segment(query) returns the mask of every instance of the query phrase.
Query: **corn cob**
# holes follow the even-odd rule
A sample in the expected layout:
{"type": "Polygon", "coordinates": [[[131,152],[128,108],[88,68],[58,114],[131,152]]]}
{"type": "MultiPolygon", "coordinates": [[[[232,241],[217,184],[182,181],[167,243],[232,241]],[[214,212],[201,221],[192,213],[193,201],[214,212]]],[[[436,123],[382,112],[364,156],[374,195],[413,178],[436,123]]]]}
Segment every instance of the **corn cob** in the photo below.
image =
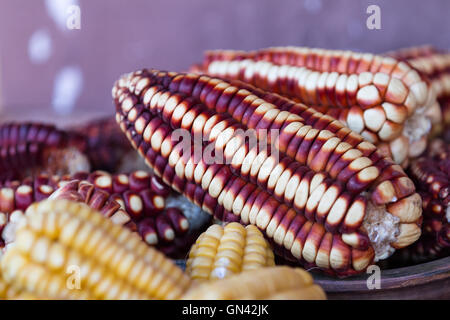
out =
{"type": "Polygon", "coordinates": [[[3,277],[0,271],[0,300],[3,300],[14,299],[18,294],[17,290],[9,285],[3,278],[3,277]]]}
{"type": "Polygon", "coordinates": [[[17,231],[17,241],[7,249],[1,261],[3,276],[6,281],[20,290],[37,296],[52,299],[175,299],[181,296],[190,284],[189,278],[177,267],[161,253],[145,245],[138,236],[127,229],[117,225],[85,204],[64,200],[46,200],[29,206],[26,212],[26,218],[17,231]],[[75,266],[79,268],[79,287],[68,287],[68,269],[75,266]]]}
{"type": "Polygon", "coordinates": [[[416,184],[423,201],[423,218],[422,231],[423,235],[419,241],[410,248],[405,249],[399,252],[399,256],[402,256],[404,260],[416,262],[420,262],[448,255],[450,251],[450,211],[449,207],[450,199],[450,145],[441,139],[435,139],[430,145],[425,155],[413,161],[409,169],[410,176],[412,177],[416,184]]]}
{"type": "MultiPolygon", "coordinates": [[[[199,75],[160,72],[155,70],[143,70],[123,76],[113,87],[113,96],[116,106],[116,119],[132,144],[164,182],[219,219],[256,225],[281,249],[286,258],[299,262],[306,266],[316,266],[328,272],[345,275],[363,271],[375,259],[384,259],[397,249],[415,242],[420,235],[421,201],[412,182],[397,164],[381,155],[374,146],[330,117],[317,118],[309,124],[304,118],[277,107],[277,102],[285,98],[239,84],[232,85],[221,80],[199,75]],[[230,165],[210,164],[201,159],[197,162],[192,153],[183,154],[184,145],[173,131],[180,128],[187,129],[191,134],[202,133],[204,139],[231,161],[230,165]],[[279,130],[277,141],[281,161],[272,158],[270,151],[249,150],[247,143],[231,144],[234,139],[230,132],[238,129],[279,130]]],[[[315,111],[298,104],[311,119],[319,114],[315,111]]]]}
{"type": "Polygon", "coordinates": [[[36,300],[39,298],[38,297],[32,294],[27,293],[23,292],[15,286],[10,284],[6,282],[0,270],[0,300],[36,300]]]}
{"type": "Polygon", "coordinates": [[[147,244],[156,247],[167,255],[175,258],[184,256],[203,226],[202,225],[191,228],[190,223],[182,211],[178,208],[166,206],[166,202],[172,191],[159,178],[144,171],[136,171],[129,174],[120,174],[114,175],[101,171],[96,171],[89,174],[81,172],[73,175],[59,176],[50,176],[42,175],[20,181],[10,181],[0,187],[0,201],[2,245],[13,242],[15,229],[25,211],[33,202],[42,200],[49,197],[66,199],[85,203],[97,210],[117,224],[123,225],[139,233],[147,244]]]}
{"type": "Polygon", "coordinates": [[[450,95],[450,79],[449,75],[450,61],[450,54],[446,52],[442,52],[432,47],[415,47],[411,48],[408,48],[386,54],[390,56],[405,62],[422,74],[428,78],[438,98],[450,95]]]}
{"type": "Polygon", "coordinates": [[[198,286],[194,286],[184,295],[183,299],[192,300],[286,300],[321,300],[326,299],[326,295],[320,286],[314,284],[312,276],[303,269],[284,266],[278,266],[276,267],[269,267],[248,271],[212,282],[202,284],[198,286]]]}
{"type": "Polygon", "coordinates": [[[202,281],[203,280],[221,279],[234,274],[267,266],[271,266],[275,265],[273,251],[258,228],[252,225],[249,225],[245,227],[238,223],[232,222],[223,227],[219,225],[213,225],[206,231],[202,233],[190,250],[189,257],[186,263],[186,273],[193,279],[202,281]]]}
{"type": "MultiPolygon", "coordinates": [[[[436,118],[434,122],[436,123],[436,130],[437,134],[443,130],[438,126],[442,120],[444,126],[450,126],[450,53],[446,52],[442,52],[430,46],[425,47],[415,47],[402,49],[398,51],[388,53],[388,55],[406,62],[419,72],[422,76],[427,78],[430,83],[432,88],[436,94],[439,102],[437,108],[440,105],[442,115],[442,119],[436,118]]],[[[436,111],[435,115],[439,115],[436,111]]]]}
{"type": "Polygon", "coordinates": [[[421,57],[409,59],[406,61],[415,68],[427,76],[431,82],[431,85],[435,92],[438,98],[441,98],[450,96],[450,53],[437,53],[427,57],[421,57]]]}
{"type": "Polygon", "coordinates": [[[85,148],[85,141],[83,137],[74,133],[69,133],[58,129],[51,125],[35,123],[8,123],[0,125],[0,181],[23,178],[31,174],[37,174],[41,172],[45,172],[51,174],[68,174],[90,169],[90,165],[88,160],[84,154],[85,148]]]}
{"type": "Polygon", "coordinates": [[[266,90],[272,91],[297,100],[306,104],[321,112],[341,121],[356,133],[360,134],[367,140],[377,145],[398,163],[406,168],[409,157],[416,157],[425,150],[427,135],[430,129],[430,116],[440,111],[436,106],[436,96],[419,74],[407,64],[388,57],[344,51],[286,47],[264,49],[252,52],[230,51],[210,51],[206,53],[202,70],[209,75],[222,77],[231,80],[241,80],[266,90]]]}
{"type": "MultiPolygon", "coordinates": [[[[410,247],[399,251],[391,260],[395,262],[408,263],[417,263],[432,260],[443,256],[447,256],[450,252],[450,233],[448,223],[449,217],[445,217],[448,206],[448,196],[444,196],[448,191],[448,161],[449,151],[447,143],[439,138],[432,141],[426,153],[420,158],[412,162],[409,168],[409,173],[418,187],[423,203],[424,221],[422,227],[422,235],[419,241],[410,247]]],[[[439,133],[450,124],[450,79],[449,75],[450,61],[450,53],[442,52],[430,46],[406,48],[387,53],[387,55],[406,62],[418,71],[422,76],[427,78],[436,94],[439,102],[443,119],[433,127],[435,135],[439,133]]]]}

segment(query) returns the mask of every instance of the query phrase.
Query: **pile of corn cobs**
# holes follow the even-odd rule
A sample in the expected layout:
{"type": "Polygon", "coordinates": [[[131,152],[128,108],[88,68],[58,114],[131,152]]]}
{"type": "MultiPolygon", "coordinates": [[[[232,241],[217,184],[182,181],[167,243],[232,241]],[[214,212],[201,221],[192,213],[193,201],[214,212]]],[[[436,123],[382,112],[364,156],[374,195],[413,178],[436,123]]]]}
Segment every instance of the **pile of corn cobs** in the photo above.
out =
{"type": "Polygon", "coordinates": [[[0,293],[3,298],[16,299],[172,299],[183,298],[256,299],[325,298],[324,293],[303,269],[273,266],[285,262],[339,276],[346,276],[363,272],[373,263],[391,256],[406,262],[424,261],[449,254],[449,221],[448,141],[434,137],[442,135],[449,121],[446,102],[450,94],[449,55],[427,47],[401,50],[385,56],[339,51],[287,47],[265,49],[252,52],[230,51],[207,52],[203,64],[192,67],[192,73],[177,73],[146,69],[125,75],[116,82],[112,91],[117,119],[104,119],[79,127],[61,129],[50,125],[31,123],[3,124],[0,129],[0,202],[2,247],[0,293]],[[78,266],[79,279],[74,281],[75,290],[67,285],[67,267],[78,266]],[[187,258],[185,274],[167,258],[187,258]]]}

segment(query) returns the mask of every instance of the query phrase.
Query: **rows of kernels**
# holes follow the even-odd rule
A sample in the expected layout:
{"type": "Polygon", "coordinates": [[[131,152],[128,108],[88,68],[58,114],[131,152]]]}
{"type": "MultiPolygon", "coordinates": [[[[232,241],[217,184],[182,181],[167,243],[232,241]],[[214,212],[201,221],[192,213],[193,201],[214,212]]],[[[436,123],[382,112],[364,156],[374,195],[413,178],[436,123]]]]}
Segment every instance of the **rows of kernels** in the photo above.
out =
{"type": "MultiPolygon", "coordinates": [[[[440,139],[436,139],[431,144],[425,155],[413,161],[409,169],[410,175],[415,181],[423,201],[423,215],[424,219],[422,228],[424,236],[424,243],[427,248],[435,252],[429,252],[431,256],[439,256],[440,252],[448,251],[450,247],[450,219],[449,215],[450,189],[450,184],[448,162],[448,158],[450,154],[450,148],[448,144],[440,139]]],[[[423,256],[427,256],[426,252],[423,256]]]]}
{"type": "Polygon", "coordinates": [[[20,216],[26,208],[34,202],[50,197],[67,199],[82,202],[99,211],[115,223],[126,226],[132,230],[137,231],[148,244],[157,247],[170,256],[177,257],[185,253],[194,239],[187,235],[190,228],[189,222],[182,211],[177,208],[166,208],[165,201],[171,190],[156,176],[144,171],[135,171],[128,174],[112,174],[102,171],[95,171],[91,173],[80,172],[74,175],[56,176],[39,175],[31,179],[8,181],[0,188],[0,209],[4,214],[5,220],[3,227],[2,239],[5,244],[12,242],[14,226],[18,220],[15,216],[20,216]]]}
{"type": "Polygon", "coordinates": [[[160,253],[146,246],[137,236],[126,229],[113,223],[85,205],[64,200],[47,200],[37,204],[33,204],[26,212],[26,223],[17,230],[17,239],[14,245],[8,248],[2,260],[2,269],[6,281],[13,283],[25,291],[49,298],[93,298],[97,299],[140,298],[178,298],[189,285],[189,280],[177,267],[160,253]],[[67,288],[67,270],[72,266],[79,266],[81,290],[67,288]]]}
{"type": "MultiPolygon", "coordinates": [[[[356,260],[355,265],[360,270],[364,268],[373,255],[363,234],[353,234],[344,238],[353,248],[341,251],[347,244],[337,239],[326,249],[319,250],[320,240],[329,233],[318,227],[312,228],[310,223],[305,223],[305,218],[286,209],[277,200],[267,201],[271,196],[254,185],[258,176],[249,175],[250,183],[243,182],[239,176],[243,173],[215,164],[211,166],[203,162],[197,163],[190,158],[180,154],[181,147],[173,142],[171,131],[180,127],[194,132],[201,131],[214,142],[221,136],[230,137],[225,132],[234,126],[225,114],[210,114],[207,121],[203,120],[202,112],[207,112],[199,102],[206,104],[210,111],[235,109],[234,120],[246,125],[267,124],[263,115],[235,107],[244,100],[246,93],[248,102],[253,101],[253,108],[257,109],[256,98],[250,99],[251,93],[242,91],[244,95],[235,102],[226,92],[238,92],[237,88],[204,76],[180,75],[145,70],[127,76],[120,80],[113,90],[118,112],[116,118],[121,127],[147,162],[165,182],[186,195],[188,199],[222,219],[234,221],[239,220],[258,225],[269,237],[273,237],[279,245],[286,247],[298,259],[306,258],[313,263],[319,262],[322,268],[345,269],[352,264],[352,250],[360,251],[364,254],[353,254],[356,260]],[[143,83],[138,98],[127,90],[128,82],[143,83]],[[182,94],[193,96],[190,100],[182,100],[175,90],[182,90],[182,94]],[[189,114],[184,101],[196,106],[189,114]],[[337,247],[330,255],[332,245],[337,247]],[[304,231],[300,232],[304,224],[306,225],[304,231]],[[173,90],[168,92],[165,86],[173,90]],[[308,252],[305,256],[302,251],[308,252]]],[[[402,198],[414,192],[408,184],[407,180],[403,181],[401,169],[396,168],[389,170],[380,170],[383,180],[392,180],[391,189],[398,193],[402,198]]],[[[351,225],[363,218],[365,209],[364,200],[357,201],[348,219],[343,219],[351,225]]],[[[394,195],[383,197],[386,188],[373,192],[377,200],[386,203],[394,199],[394,195]]],[[[366,153],[373,154],[375,148],[367,148],[363,142],[360,147],[366,153]]],[[[390,163],[381,161],[381,169],[389,168],[390,163]]],[[[320,184],[324,177],[319,180],[315,179],[313,184],[314,188],[320,184]]],[[[300,117],[292,118],[288,121],[299,121],[300,117]]],[[[290,116],[280,116],[280,119],[286,119],[290,116]]],[[[399,237],[406,237],[406,233],[401,233],[399,237]]],[[[269,117],[277,119],[276,113],[269,117]]],[[[221,146],[226,149],[225,145],[221,140],[221,146]]],[[[321,198],[320,194],[312,198],[321,198]]],[[[310,208],[314,208],[312,200],[310,208]]],[[[344,203],[350,200],[345,198],[344,203]]]]}
{"type": "Polygon", "coordinates": [[[223,227],[216,225],[209,227],[197,240],[191,249],[186,265],[186,271],[193,279],[200,280],[221,279],[244,271],[274,265],[274,258],[272,250],[262,234],[255,226],[249,225],[245,227],[238,223],[232,222],[223,227]]]}
{"type": "MultiPolygon", "coordinates": [[[[255,191],[257,187],[229,173],[229,181],[217,198],[212,197],[208,192],[209,186],[212,179],[210,175],[203,181],[203,175],[209,171],[203,167],[196,176],[197,181],[192,177],[187,182],[183,171],[178,171],[179,177],[175,171],[174,164],[170,165],[170,160],[154,153],[153,149],[149,147],[146,153],[148,164],[154,168],[157,174],[161,174],[164,182],[179,190],[190,200],[208,212],[223,220],[230,221],[247,217],[251,209],[262,215],[259,220],[263,221],[269,219],[271,223],[260,228],[267,228],[266,233],[269,237],[275,237],[278,245],[286,247],[288,251],[292,252],[296,259],[302,259],[303,254],[303,246],[307,241],[315,245],[306,247],[305,252],[311,249],[318,253],[319,249],[317,241],[314,232],[309,233],[310,228],[300,238],[296,237],[297,231],[306,222],[301,215],[294,216],[292,210],[288,210],[286,206],[271,202],[263,203],[262,200],[255,202],[255,200],[266,198],[270,195],[261,190],[256,193],[252,193],[251,188],[255,191]],[[224,209],[225,194],[229,192],[227,199],[231,202],[230,206],[234,208],[232,213],[224,209]],[[230,187],[235,184],[247,186],[237,195],[230,187]],[[234,205],[235,201],[239,196],[243,197],[243,207],[234,205]],[[275,210],[275,215],[271,217],[275,210]]],[[[328,249],[322,252],[321,259],[323,268],[332,268],[338,271],[343,271],[351,265],[351,249],[345,250],[331,261],[330,250],[328,249]]],[[[373,250],[369,247],[364,247],[361,262],[355,262],[355,267],[362,271],[373,259],[373,250]]],[[[341,245],[334,252],[339,252],[346,244],[336,241],[335,243],[341,245]]],[[[315,253],[309,255],[314,263],[315,253]]],[[[166,136],[167,141],[172,141],[172,137],[166,136]]],[[[211,171],[216,173],[220,171],[216,168],[211,171]]],[[[323,236],[322,232],[319,237],[323,236]]]]}
{"type": "Polygon", "coordinates": [[[371,142],[378,144],[388,143],[396,139],[396,145],[391,145],[392,151],[399,151],[398,144],[405,150],[405,156],[396,156],[397,163],[403,164],[408,157],[415,157],[426,148],[426,137],[430,127],[430,119],[435,123],[434,113],[440,113],[438,108],[433,108],[436,104],[434,90],[430,89],[415,70],[403,62],[396,61],[392,58],[348,52],[302,48],[269,48],[254,52],[230,54],[225,57],[218,52],[207,52],[204,66],[206,73],[231,79],[239,79],[248,83],[298,99],[321,111],[338,118],[354,131],[362,135],[371,142]],[[415,122],[420,120],[420,124],[407,122],[410,117],[415,122]],[[414,126],[415,133],[411,133],[411,126],[414,126]]]}
{"type": "MultiPolygon", "coordinates": [[[[382,171],[381,176],[385,178],[388,174],[390,178],[394,178],[392,182],[396,185],[394,189],[398,190],[396,197],[400,198],[414,193],[414,187],[411,183],[407,183],[407,178],[402,170],[393,166],[389,162],[389,160],[382,157],[376,152],[376,148],[367,143],[361,137],[353,135],[350,130],[345,131],[343,127],[337,126],[328,128],[347,143],[350,143],[356,147],[362,152],[359,154],[347,147],[335,155],[329,157],[329,163],[336,166],[329,165],[325,166],[327,170],[331,170],[337,173],[348,165],[357,163],[349,161],[345,157],[350,156],[349,160],[356,160],[356,157],[367,156],[376,164],[377,168],[364,166],[359,168],[364,169],[358,174],[354,174],[348,185],[351,187],[359,188],[361,190],[377,177],[377,171],[382,171]],[[405,190],[401,191],[400,188],[408,188],[405,190]],[[339,159],[338,163],[335,162],[339,159]]],[[[183,90],[183,94],[193,94],[197,92],[195,97],[199,98],[203,102],[210,108],[215,109],[213,108],[228,110],[236,121],[241,121],[249,126],[254,118],[260,119],[259,123],[263,122],[266,115],[264,112],[258,112],[258,105],[253,106],[251,103],[246,109],[236,107],[235,110],[244,109],[237,114],[232,112],[234,106],[239,105],[239,101],[245,102],[246,98],[251,98],[252,94],[247,90],[238,91],[234,97],[229,97],[222,99],[224,93],[220,97],[220,92],[224,90],[226,82],[220,81],[215,81],[216,79],[208,80],[208,77],[202,77],[191,75],[180,75],[174,79],[170,85],[172,87],[177,87],[183,90]],[[212,100],[208,99],[211,94],[215,97],[212,101],[217,101],[216,106],[208,106],[208,101],[212,100]],[[242,96],[238,96],[238,92],[245,92],[242,96]],[[177,85],[171,85],[177,81],[175,79],[179,79],[177,85]],[[195,91],[198,86],[203,89],[195,91]],[[184,84],[186,81],[190,86],[180,84],[184,84]],[[222,100],[223,105],[217,105],[222,100]],[[229,108],[224,107],[229,102],[229,108]],[[243,118],[240,115],[244,114],[247,117],[243,118]],[[210,82],[214,85],[208,86],[210,82]],[[203,92],[210,92],[210,95],[203,92]],[[221,89],[216,88],[221,85],[221,89]]],[[[301,149],[296,153],[290,156],[300,162],[305,164],[305,159],[313,159],[313,154],[317,154],[318,158],[322,157],[324,152],[319,152],[315,153],[316,149],[324,148],[324,144],[320,139],[311,144],[311,140],[305,139],[305,143],[300,143],[302,138],[293,138],[292,133],[288,133],[283,141],[283,134],[280,134],[280,142],[279,147],[281,151],[286,151],[289,156],[289,146],[295,144],[297,149],[301,149]],[[311,155],[308,156],[308,150],[312,150],[311,155]],[[303,144],[306,146],[302,148],[303,144]]],[[[153,86],[146,89],[148,90],[143,90],[144,100],[148,101],[150,110],[159,113],[164,113],[164,102],[169,100],[171,94],[159,86],[157,90],[153,90],[153,86]],[[162,102],[158,102],[156,91],[163,92],[165,97],[162,102]]],[[[287,130],[297,123],[302,121],[302,119],[289,116],[284,118],[286,121],[277,126],[283,130],[287,130]]],[[[225,122],[232,124],[232,122],[222,115],[209,126],[213,128],[220,127],[219,132],[227,128],[225,122]],[[218,123],[216,127],[212,127],[214,123],[218,123]]],[[[301,137],[307,137],[307,131],[303,132],[306,127],[300,122],[296,128],[300,127],[297,134],[302,133],[301,137]]],[[[130,106],[128,112],[137,110],[129,103],[132,100],[126,100],[123,102],[130,106]]],[[[197,111],[200,116],[202,111],[201,105],[196,105],[197,111]]],[[[137,75],[132,78],[143,80],[147,78],[140,75],[137,75]]],[[[384,190],[375,190],[374,195],[377,195],[384,190]]],[[[264,105],[273,109],[275,106],[265,103],[264,105]]],[[[380,197],[373,199],[375,203],[379,203],[380,197]]],[[[249,128],[255,129],[259,128],[257,124],[249,128]]],[[[182,127],[189,130],[194,130],[190,126],[186,127],[182,127]]],[[[343,146],[346,144],[339,144],[335,150],[337,151],[341,145],[343,146]]],[[[276,120],[271,127],[277,127],[276,120]]],[[[310,132],[314,131],[317,136],[317,129],[312,131],[310,126],[310,132]]],[[[242,156],[242,153],[236,152],[236,155],[242,156]]],[[[151,129],[148,133],[151,134],[155,129],[151,129]]],[[[169,129],[164,129],[166,136],[169,129]]],[[[329,154],[333,149],[325,151],[329,154]]],[[[355,161],[363,163],[362,159],[355,161]]],[[[253,101],[262,100],[258,99],[253,98],[253,101]]],[[[142,113],[142,108],[139,107],[140,113],[142,113]]],[[[282,103],[286,102],[280,97],[282,103]]],[[[319,122],[311,123],[319,125],[319,122]]],[[[193,117],[190,123],[194,122],[193,117]]],[[[333,122],[327,119],[326,122],[333,122]]],[[[248,85],[245,89],[250,89],[248,85]]],[[[173,122],[172,126],[177,126],[173,122]]],[[[137,119],[137,113],[134,113],[137,119]]],[[[150,124],[147,128],[152,127],[150,124]]],[[[178,105],[182,105],[181,101],[178,105]]],[[[208,136],[207,131],[205,136],[208,136]]],[[[148,136],[146,141],[149,141],[148,136]]],[[[142,153],[145,157],[145,152],[142,153]]],[[[388,200],[391,201],[393,197],[388,200]]],[[[177,110],[178,106],[173,113],[177,110]]],[[[346,175],[342,174],[341,177],[346,175]]],[[[160,123],[152,121],[154,123],[160,123]]],[[[306,163],[310,165],[311,163],[306,163]]]]}

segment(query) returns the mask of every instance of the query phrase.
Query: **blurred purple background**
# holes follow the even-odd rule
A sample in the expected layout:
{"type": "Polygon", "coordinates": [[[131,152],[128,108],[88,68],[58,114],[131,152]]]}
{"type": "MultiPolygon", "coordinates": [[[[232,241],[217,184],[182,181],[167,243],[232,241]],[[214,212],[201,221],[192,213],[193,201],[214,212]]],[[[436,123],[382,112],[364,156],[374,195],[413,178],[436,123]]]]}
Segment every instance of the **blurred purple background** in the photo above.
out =
{"type": "Polygon", "coordinates": [[[26,110],[26,114],[43,114],[43,110],[53,110],[61,116],[72,112],[79,113],[89,110],[91,114],[113,114],[110,90],[114,81],[123,73],[146,67],[184,71],[193,63],[201,61],[203,50],[226,48],[247,50],[276,45],[293,45],[377,52],[381,52],[411,45],[430,44],[443,48],[450,48],[450,20],[447,16],[450,11],[450,1],[395,0],[364,0],[360,1],[336,0],[164,0],[0,0],[0,97],[4,110],[26,110]],[[367,7],[373,3],[381,7],[381,30],[370,30],[366,27],[367,7]],[[81,8],[81,30],[67,29],[68,7],[74,4],[81,8]]]}

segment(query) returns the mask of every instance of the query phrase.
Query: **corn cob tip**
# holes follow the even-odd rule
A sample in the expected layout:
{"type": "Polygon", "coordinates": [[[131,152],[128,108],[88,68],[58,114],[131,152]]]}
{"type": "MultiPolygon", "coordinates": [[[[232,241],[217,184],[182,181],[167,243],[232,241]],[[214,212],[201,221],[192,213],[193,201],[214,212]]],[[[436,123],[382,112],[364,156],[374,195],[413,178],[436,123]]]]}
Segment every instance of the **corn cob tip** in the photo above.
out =
{"type": "Polygon", "coordinates": [[[91,169],[91,165],[89,160],[87,156],[76,147],[66,147],[68,148],[56,149],[53,148],[44,150],[44,156],[46,167],[40,172],[47,173],[53,175],[57,175],[74,174],[78,172],[89,172],[91,169]]]}
{"type": "Polygon", "coordinates": [[[278,266],[274,267],[267,267],[255,270],[248,271],[212,282],[208,282],[191,288],[182,298],[188,300],[251,300],[255,299],[260,300],[321,300],[326,299],[325,293],[321,287],[314,284],[311,275],[303,269],[284,266],[278,266]]]}

